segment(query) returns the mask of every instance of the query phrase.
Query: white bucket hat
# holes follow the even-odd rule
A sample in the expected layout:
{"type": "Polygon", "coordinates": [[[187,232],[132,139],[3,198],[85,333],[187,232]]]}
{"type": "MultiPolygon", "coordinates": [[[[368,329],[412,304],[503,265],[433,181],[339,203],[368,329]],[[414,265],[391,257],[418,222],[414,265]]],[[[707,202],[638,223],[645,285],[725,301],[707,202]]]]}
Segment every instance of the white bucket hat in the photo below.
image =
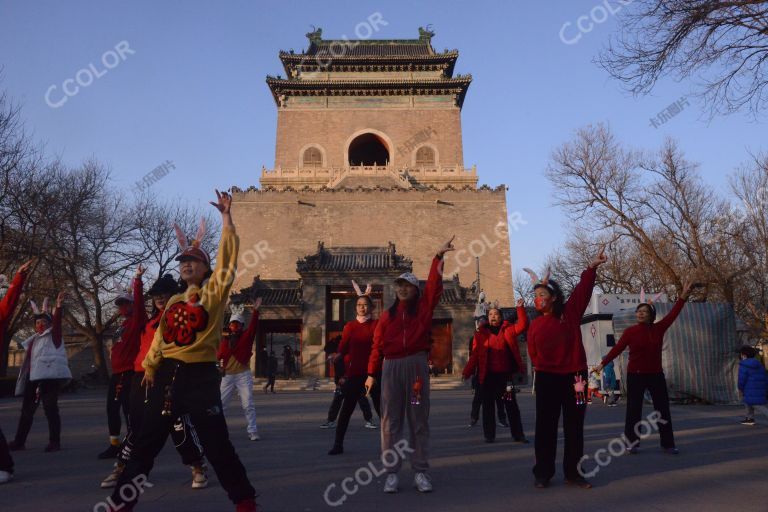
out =
{"type": "Polygon", "coordinates": [[[413,273],[407,272],[402,274],[395,279],[395,283],[402,281],[404,281],[418,288],[419,286],[419,280],[413,273]]]}

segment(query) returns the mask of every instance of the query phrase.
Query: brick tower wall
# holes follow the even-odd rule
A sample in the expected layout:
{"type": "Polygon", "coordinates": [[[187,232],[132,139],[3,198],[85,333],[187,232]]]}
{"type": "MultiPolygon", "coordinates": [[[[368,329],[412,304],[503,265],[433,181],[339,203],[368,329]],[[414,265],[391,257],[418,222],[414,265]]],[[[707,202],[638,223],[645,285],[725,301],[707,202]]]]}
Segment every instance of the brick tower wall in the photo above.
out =
{"type": "Polygon", "coordinates": [[[318,240],[328,246],[386,246],[389,241],[395,242],[397,253],[413,259],[413,272],[421,279],[426,279],[432,257],[439,246],[454,234],[456,251],[446,254],[445,278],[458,271],[462,285],[469,286],[476,277],[475,256],[480,256],[481,285],[490,301],[498,299],[503,306],[513,306],[513,293],[505,193],[503,187],[493,190],[484,187],[478,190],[442,191],[391,190],[338,190],[307,192],[250,191],[234,193],[232,215],[241,239],[238,276],[234,286],[235,290],[248,286],[257,273],[264,279],[297,279],[296,260],[316,252],[318,240]]]}
{"type": "MultiPolygon", "coordinates": [[[[386,142],[390,156],[390,163],[396,167],[412,165],[417,140],[427,139],[422,142],[436,150],[437,165],[463,166],[460,109],[391,107],[384,109],[346,109],[340,104],[336,108],[291,110],[293,109],[279,109],[278,116],[276,144],[275,167],[295,168],[299,166],[301,152],[307,145],[315,144],[323,148],[325,167],[341,167],[347,165],[347,147],[354,137],[364,132],[378,133],[386,142]]],[[[377,164],[384,165],[384,161],[377,164]]]]}

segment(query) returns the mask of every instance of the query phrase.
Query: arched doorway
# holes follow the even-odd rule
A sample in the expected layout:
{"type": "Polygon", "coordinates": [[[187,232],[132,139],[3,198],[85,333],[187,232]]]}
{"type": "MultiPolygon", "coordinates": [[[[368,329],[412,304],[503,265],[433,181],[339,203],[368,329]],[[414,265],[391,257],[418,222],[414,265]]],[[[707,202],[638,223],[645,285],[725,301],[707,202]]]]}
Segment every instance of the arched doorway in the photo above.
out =
{"type": "Polygon", "coordinates": [[[387,165],[390,160],[388,150],[385,141],[377,135],[372,133],[364,133],[352,140],[349,146],[348,155],[348,163],[352,166],[370,166],[375,165],[382,166],[387,165]]]}

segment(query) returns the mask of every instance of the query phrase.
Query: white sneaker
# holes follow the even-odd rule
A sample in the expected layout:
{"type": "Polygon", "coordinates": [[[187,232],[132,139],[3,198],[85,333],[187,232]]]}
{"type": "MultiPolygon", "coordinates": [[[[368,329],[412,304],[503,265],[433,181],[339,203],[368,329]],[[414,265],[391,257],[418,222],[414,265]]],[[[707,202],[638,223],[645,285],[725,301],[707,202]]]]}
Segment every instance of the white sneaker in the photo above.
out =
{"type": "Polygon", "coordinates": [[[205,464],[201,466],[192,466],[192,489],[201,489],[207,487],[208,483],[208,479],[206,473],[206,469],[205,464]]]}
{"type": "Polygon", "coordinates": [[[365,424],[365,428],[372,429],[377,429],[377,425],[371,421],[367,421],[365,424]]]}
{"type": "Polygon", "coordinates": [[[329,421],[322,423],[320,426],[320,428],[325,429],[335,428],[336,426],[336,422],[334,421],[329,421]]]}
{"type": "Polygon", "coordinates": [[[396,493],[398,490],[398,477],[396,473],[391,473],[387,475],[384,487],[384,493],[396,493]]]}
{"type": "Polygon", "coordinates": [[[113,471],[101,482],[100,487],[103,488],[112,488],[116,486],[116,484],[124,469],[124,466],[116,462],[113,471]]]}
{"type": "Polygon", "coordinates": [[[7,483],[13,478],[13,474],[5,471],[0,471],[0,484],[7,483]]]}
{"type": "Polygon", "coordinates": [[[256,433],[249,433],[249,440],[252,441],[256,441],[260,440],[260,436],[256,433]]]}
{"type": "Polygon", "coordinates": [[[433,488],[429,478],[427,474],[422,472],[415,473],[414,484],[419,492],[432,492],[433,488]]]}

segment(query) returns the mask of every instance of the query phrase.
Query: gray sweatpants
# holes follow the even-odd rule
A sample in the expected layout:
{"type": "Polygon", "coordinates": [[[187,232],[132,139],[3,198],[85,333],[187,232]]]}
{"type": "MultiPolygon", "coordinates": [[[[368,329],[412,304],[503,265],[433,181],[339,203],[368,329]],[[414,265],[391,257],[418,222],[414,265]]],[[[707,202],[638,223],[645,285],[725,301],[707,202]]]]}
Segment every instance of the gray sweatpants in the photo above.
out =
{"type": "MultiPolygon", "coordinates": [[[[402,455],[404,421],[407,419],[410,431],[406,451],[410,453],[411,465],[415,472],[425,472],[429,467],[428,460],[430,392],[428,370],[428,353],[420,353],[403,358],[384,360],[381,382],[381,436],[382,454],[395,452],[402,455]],[[422,383],[419,405],[411,405],[411,398],[414,383],[418,375],[422,383]]],[[[402,464],[402,457],[398,455],[396,464],[387,466],[387,473],[398,473],[402,464]]]]}
{"type": "Polygon", "coordinates": [[[765,405],[753,405],[745,404],[746,413],[746,417],[750,419],[755,419],[755,409],[762,413],[768,419],[768,407],[765,405]]]}

